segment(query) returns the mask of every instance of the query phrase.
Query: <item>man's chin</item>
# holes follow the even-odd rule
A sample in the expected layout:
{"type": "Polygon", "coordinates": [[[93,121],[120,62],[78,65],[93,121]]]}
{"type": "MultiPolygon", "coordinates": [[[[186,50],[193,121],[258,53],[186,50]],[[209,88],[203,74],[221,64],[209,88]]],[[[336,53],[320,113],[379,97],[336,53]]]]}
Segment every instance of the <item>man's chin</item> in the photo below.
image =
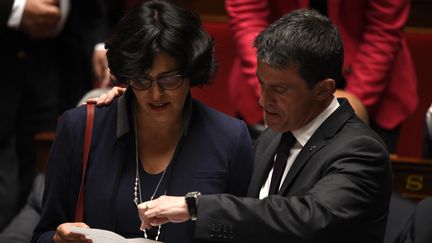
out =
{"type": "Polygon", "coordinates": [[[268,127],[272,130],[277,132],[281,131],[282,127],[280,123],[278,122],[274,122],[265,120],[265,123],[267,126],[268,127]]]}

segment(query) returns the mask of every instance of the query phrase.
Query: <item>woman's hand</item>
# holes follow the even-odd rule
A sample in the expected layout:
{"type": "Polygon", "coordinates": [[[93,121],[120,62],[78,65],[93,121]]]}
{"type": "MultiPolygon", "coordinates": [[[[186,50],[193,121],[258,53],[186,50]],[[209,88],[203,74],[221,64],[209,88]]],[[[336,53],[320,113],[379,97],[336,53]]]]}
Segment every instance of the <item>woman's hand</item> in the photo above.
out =
{"type": "Polygon", "coordinates": [[[143,230],[152,226],[157,226],[169,222],[178,223],[186,221],[190,219],[190,217],[185,199],[185,197],[175,196],[162,196],[154,200],[145,202],[138,205],[138,209],[140,218],[142,222],[140,229],[143,230]]]}
{"type": "Polygon", "coordinates": [[[55,233],[53,237],[53,241],[56,243],[85,243],[91,243],[92,241],[88,239],[86,239],[84,235],[76,233],[74,233],[69,230],[71,225],[72,226],[73,226],[85,228],[89,228],[89,226],[84,223],[80,222],[76,222],[72,223],[64,223],[58,226],[55,233]]]}

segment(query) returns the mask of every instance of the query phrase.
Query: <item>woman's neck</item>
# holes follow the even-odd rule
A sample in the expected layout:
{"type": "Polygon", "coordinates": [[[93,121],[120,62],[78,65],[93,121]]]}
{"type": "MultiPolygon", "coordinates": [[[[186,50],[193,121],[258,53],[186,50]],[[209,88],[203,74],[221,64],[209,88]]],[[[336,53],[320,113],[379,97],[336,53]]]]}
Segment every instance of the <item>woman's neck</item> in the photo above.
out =
{"type": "Polygon", "coordinates": [[[150,120],[143,116],[139,116],[139,112],[136,117],[136,122],[138,141],[138,152],[142,165],[147,172],[153,174],[162,172],[167,167],[173,156],[176,147],[180,139],[182,133],[183,121],[182,116],[169,122],[161,123],[150,120]]]}
{"type": "Polygon", "coordinates": [[[180,134],[182,130],[183,124],[183,117],[181,116],[171,119],[173,120],[168,120],[164,122],[160,122],[150,119],[146,116],[138,113],[136,117],[136,120],[138,133],[142,135],[145,134],[145,137],[154,139],[161,138],[166,138],[168,139],[173,138],[177,138],[180,134]]]}

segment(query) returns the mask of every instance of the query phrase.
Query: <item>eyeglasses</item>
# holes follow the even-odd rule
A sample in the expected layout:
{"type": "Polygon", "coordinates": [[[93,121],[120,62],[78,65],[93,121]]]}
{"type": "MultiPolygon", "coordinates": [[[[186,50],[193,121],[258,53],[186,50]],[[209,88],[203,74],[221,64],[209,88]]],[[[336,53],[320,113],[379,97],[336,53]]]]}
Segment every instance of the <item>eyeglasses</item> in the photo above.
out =
{"type": "Polygon", "coordinates": [[[129,80],[128,83],[132,88],[139,90],[147,90],[151,88],[154,81],[155,82],[156,82],[158,86],[161,90],[173,90],[179,88],[182,84],[184,80],[184,78],[181,74],[177,74],[171,76],[163,77],[159,79],[155,80],[149,78],[145,78],[133,79],[129,80]]]}

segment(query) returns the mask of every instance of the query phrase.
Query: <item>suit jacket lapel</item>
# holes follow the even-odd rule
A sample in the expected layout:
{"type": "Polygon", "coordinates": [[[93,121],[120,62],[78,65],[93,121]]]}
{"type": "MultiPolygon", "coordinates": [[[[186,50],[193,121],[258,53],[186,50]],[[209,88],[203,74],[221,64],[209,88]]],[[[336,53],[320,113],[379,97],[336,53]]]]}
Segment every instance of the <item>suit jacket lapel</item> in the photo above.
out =
{"type": "MultiPolygon", "coordinates": [[[[269,173],[269,172],[273,165],[273,156],[281,138],[282,133],[278,133],[270,132],[274,134],[270,136],[271,140],[268,145],[260,156],[261,151],[256,150],[256,155],[255,166],[251,181],[249,187],[248,192],[248,196],[254,197],[258,197],[261,188],[269,173]]],[[[264,145],[266,141],[263,141],[264,145]]]]}
{"type": "Polygon", "coordinates": [[[283,193],[288,187],[296,176],[312,155],[322,147],[326,144],[323,138],[320,134],[314,134],[313,136],[305,145],[301,150],[297,157],[293,163],[278,193],[279,194],[283,194],[283,193]]]}
{"type": "Polygon", "coordinates": [[[286,177],[278,194],[283,195],[302,168],[308,161],[314,153],[315,153],[320,149],[326,144],[326,140],[330,139],[335,136],[340,127],[348,121],[351,117],[355,115],[353,110],[349,103],[346,99],[342,98],[337,100],[340,104],[340,107],[333,112],[321,125],[314,133],[312,136],[302,149],[293,163],[286,177]]]}
{"type": "MultiPolygon", "coordinates": [[[[315,132],[299,153],[284,181],[278,194],[284,194],[296,176],[311,157],[315,153],[326,144],[326,140],[332,138],[346,121],[355,115],[353,109],[345,98],[338,99],[340,106],[337,110],[333,112],[315,132]]],[[[248,196],[253,197],[257,197],[265,179],[266,179],[273,164],[273,156],[281,138],[282,134],[268,130],[268,135],[266,132],[261,135],[262,137],[256,148],[255,155],[256,153],[255,167],[249,187],[248,192],[248,196]],[[265,149],[260,147],[265,146],[265,149]]]]}

